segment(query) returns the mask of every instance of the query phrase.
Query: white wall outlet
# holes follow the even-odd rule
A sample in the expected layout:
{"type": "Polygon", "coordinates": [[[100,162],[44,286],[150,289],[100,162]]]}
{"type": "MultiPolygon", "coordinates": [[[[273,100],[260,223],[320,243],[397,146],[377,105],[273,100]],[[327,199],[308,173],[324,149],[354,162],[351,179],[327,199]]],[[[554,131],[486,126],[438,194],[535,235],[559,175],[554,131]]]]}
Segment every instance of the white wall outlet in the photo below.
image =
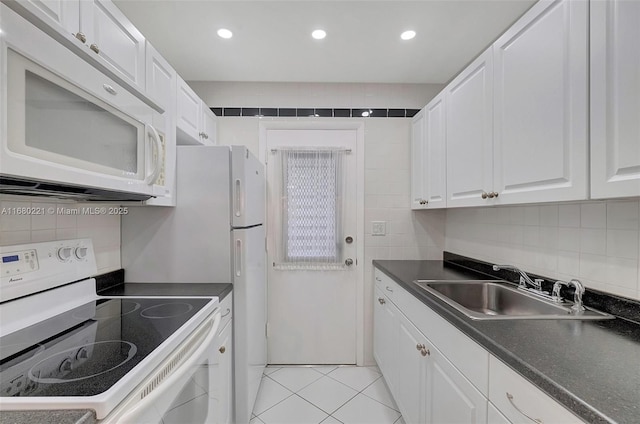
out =
{"type": "Polygon", "coordinates": [[[372,235],[375,236],[385,236],[386,234],[386,221],[372,221],[372,235]]]}

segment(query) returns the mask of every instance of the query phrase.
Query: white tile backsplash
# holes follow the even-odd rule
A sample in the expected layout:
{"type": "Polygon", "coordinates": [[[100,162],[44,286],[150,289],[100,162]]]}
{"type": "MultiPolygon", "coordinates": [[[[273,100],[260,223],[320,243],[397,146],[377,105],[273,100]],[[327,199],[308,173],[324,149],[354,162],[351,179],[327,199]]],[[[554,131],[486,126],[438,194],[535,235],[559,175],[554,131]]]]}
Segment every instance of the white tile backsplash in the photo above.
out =
{"type": "MultiPolygon", "coordinates": [[[[34,215],[13,215],[6,213],[0,214],[0,245],[9,245],[80,238],[92,238],[99,273],[107,272],[119,269],[121,265],[120,258],[120,215],[87,215],[66,213],[62,211],[72,211],[80,209],[83,205],[74,203],[53,203],[49,200],[32,199],[24,200],[20,197],[14,196],[2,196],[0,200],[0,207],[6,212],[11,208],[31,208],[44,213],[34,215]]],[[[91,203],[91,207],[100,206],[91,203]]]]}
{"type": "Polygon", "coordinates": [[[640,233],[638,224],[640,216],[640,200],[612,200],[595,202],[589,201],[567,204],[451,209],[446,210],[445,250],[491,262],[502,262],[511,263],[528,271],[559,279],[579,278],[588,287],[628,297],[640,299],[640,233]],[[507,218],[523,216],[521,225],[507,218]],[[498,238],[490,237],[490,233],[500,234],[498,238]]]}

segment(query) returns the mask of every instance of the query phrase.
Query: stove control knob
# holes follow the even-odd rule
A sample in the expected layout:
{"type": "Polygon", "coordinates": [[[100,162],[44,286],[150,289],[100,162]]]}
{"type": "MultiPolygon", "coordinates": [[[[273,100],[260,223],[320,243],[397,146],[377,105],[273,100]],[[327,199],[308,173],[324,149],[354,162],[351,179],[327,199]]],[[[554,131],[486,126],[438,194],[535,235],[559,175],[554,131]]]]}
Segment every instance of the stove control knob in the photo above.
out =
{"type": "Polygon", "coordinates": [[[76,354],[76,358],[77,360],[84,359],[88,358],[88,353],[86,349],[86,348],[82,347],[84,348],[79,349],[77,353],[76,354]]]}
{"type": "Polygon", "coordinates": [[[72,252],[72,248],[68,247],[63,247],[58,249],[57,254],[58,258],[62,261],[64,262],[68,261],[71,257],[72,252]]]}
{"type": "Polygon", "coordinates": [[[70,358],[65,358],[59,367],[59,371],[62,373],[64,373],[68,372],[72,370],[72,363],[70,358]]]}
{"type": "Polygon", "coordinates": [[[80,260],[82,260],[86,258],[88,252],[88,248],[84,247],[79,247],[75,249],[75,257],[80,260]]]}

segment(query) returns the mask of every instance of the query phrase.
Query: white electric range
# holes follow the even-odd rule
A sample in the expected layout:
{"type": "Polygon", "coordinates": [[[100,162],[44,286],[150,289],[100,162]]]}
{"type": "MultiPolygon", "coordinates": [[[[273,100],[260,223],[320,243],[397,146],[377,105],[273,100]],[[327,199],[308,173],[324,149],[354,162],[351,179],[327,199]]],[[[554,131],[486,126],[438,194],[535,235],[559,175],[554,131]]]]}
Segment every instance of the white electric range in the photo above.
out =
{"type": "Polygon", "coordinates": [[[91,239],[80,239],[0,247],[0,411],[66,409],[93,409],[99,423],[198,423],[215,422],[216,399],[209,395],[209,388],[214,386],[215,375],[208,365],[213,362],[215,349],[213,342],[218,331],[221,318],[216,297],[105,297],[96,295],[94,279],[89,277],[96,274],[96,264],[91,239]],[[188,402],[190,406],[181,410],[179,406],[188,402]]]}

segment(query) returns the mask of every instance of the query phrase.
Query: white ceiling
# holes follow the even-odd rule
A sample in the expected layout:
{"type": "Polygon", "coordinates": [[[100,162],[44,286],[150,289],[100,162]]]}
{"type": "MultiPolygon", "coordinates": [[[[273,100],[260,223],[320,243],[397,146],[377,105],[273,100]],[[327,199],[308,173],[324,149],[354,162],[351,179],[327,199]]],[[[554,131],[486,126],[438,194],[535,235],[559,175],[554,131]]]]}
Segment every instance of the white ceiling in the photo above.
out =
{"type": "Polygon", "coordinates": [[[533,4],[536,0],[460,0],[384,1],[290,0],[286,1],[148,0],[115,0],[116,4],[186,80],[216,81],[331,82],[404,83],[445,83],[494,40],[533,4]],[[215,32],[223,26],[234,32],[233,39],[225,40],[218,37],[215,32]],[[414,29],[418,35],[411,41],[400,41],[400,33],[406,29],[414,29]],[[321,41],[311,39],[310,32],[318,28],[324,29],[328,35],[321,41]]]}

